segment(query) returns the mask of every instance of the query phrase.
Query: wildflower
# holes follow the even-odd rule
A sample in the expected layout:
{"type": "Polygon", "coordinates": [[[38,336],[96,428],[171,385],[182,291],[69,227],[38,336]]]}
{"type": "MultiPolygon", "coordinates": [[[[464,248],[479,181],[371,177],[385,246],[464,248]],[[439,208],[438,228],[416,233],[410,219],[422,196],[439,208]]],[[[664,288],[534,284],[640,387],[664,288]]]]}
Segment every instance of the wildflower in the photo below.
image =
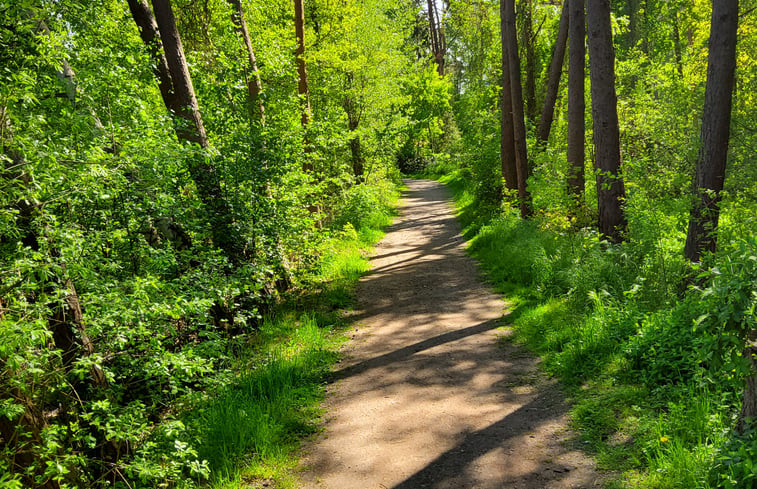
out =
{"type": "Polygon", "coordinates": [[[660,442],[663,443],[668,443],[670,441],[668,436],[661,436],[659,439],[660,442]]]}

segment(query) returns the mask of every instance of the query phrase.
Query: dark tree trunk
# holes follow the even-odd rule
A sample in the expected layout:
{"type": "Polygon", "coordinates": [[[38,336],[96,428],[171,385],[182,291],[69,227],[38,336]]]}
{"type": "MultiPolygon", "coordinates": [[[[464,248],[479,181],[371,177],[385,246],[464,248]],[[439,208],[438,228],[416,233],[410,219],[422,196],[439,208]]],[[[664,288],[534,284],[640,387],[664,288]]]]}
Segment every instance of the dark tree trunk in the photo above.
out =
{"type": "Polygon", "coordinates": [[[146,0],[127,0],[132,16],[140,31],[140,35],[152,58],[153,62],[153,70],[158,82],[159,88],[164,104],[171,113],[175,113],[180,107],[177,96],[173,89],[173,84],[170,72],[156,23],[151,10],[146,0]]]}
{"type": "Polygon", "coordinates": [[[514,0],[501,0],[501,10],[504,3],[505,33],[503,39],[505,40],[510,78],[511,97],[513,118],[513,131],[517,173],[519,204],[522,217],[526,218],[532,214],[531,201],[527,188],[527,179],[529,175],[524,107],[520,74],[520,64],[518,51],[514,0]]]}
{"type": "MultiPolygon", "coordinates": [[[[181,41],[171,6],[170,0],[153,0],[155,18],[144,0],[127,0],[133,17],[140,30],[140,34],[153,58],[161,92],[166,107],[177,120],[175,125],[177,135],[180,140],[196,143],[206,149],[209,144],[186,62],[181,41]]],[[[200,198],[210,215],[210,224],[214,243],[223,250],[232,262],[239,263],[244,259],[244,249],[243,240],[234,226],[232,211],[222,191],[220,177],[217,169],[204,154],[194,154],[187,162],[190,174],[197,187],[200,198]]]]}
{"type": "MultiPolygon", "coordinates": [[[[362,109],[359,104],[352,95],[346,95],[343,101],[343,107],[348,119],[348,126],[351,136],[349,143],[351,154],[351,161],[353,169],[353,173],[359,183],[363,180],[364,168],[364,160],[360,138],[356,133],[358,127],[362,116],[362,109]]],[[[347,73],[347,90],[353,88],[354,84],[354,77],[352,73],[347,73]]]]}
{"type": "Polygon", "coordinates": [[[516,163],[513,128],[512,91],[511,92],[509,61],[507,46],[507,29],[505,25],[506,16],[504,10],[504,1],[500,3],[501,23],[502,79],[501,108],[501,158],[502,174],[505,180],[506,188],[512,191],[518,191],[518,177],[516,163]]]}
{"type": "Polygon", "coordinates": [[[303,107],[302,109],[301,124],[306,128],[309,124],[311,120],[311,111],[306,63],[304,58],[305,48],[305,28],[304,5],[304,0],[294,0],[294,4],[295,16],[294,21],[297,40],[297,47],[295,53],[298,75],[298,92],[302,100],[303,107]]]}
{"type": "Polygon", "coordinates": [[[738,432],[744,434],[750,428],[750,424],[748,420],[757,421],[757,343],[755,343],[755,337],[757,332],[752,331],[750,335],[750,342],[742,354],[746,358],[751,368],[751,374],[746,378],[741,411],[737,422],[736,429],[738,432]]]}
{"type": "Polygon", "coordinates": [[[232,8],[232,20],[245,45],[250,71],[250,76],[247,82],[250,107],[252,115],[259,120],[262,125],[265,125],[265,116],[264,105],[260,95],[262,92],[262,85],[255,54],[253,49],[242,6],[241,0],[228,0],[232,8]]]}
{"type": "Polygon", "coordinates": [[[717,246],[717,238],[716,234],[719,217],[719,204],[724,183],[730,131],[730,124],[735,68],[735,56],[738,21],[738,0],[715,0],[713,4],[709,50],[707,81],[701,131],[702,144],[697,161],[695,183],[696,199],[691,213],[685,249],[686,258],[697,262],[704,251],[715,251],[717,246]]]}
{"type": "Polygon", "coordinates": [[[585,145],[584,141],[585,133],[585,27],[584,0],[567,0],[569,8],[569,64],[568,87],[568,134],[567,149],[568,175],[568,192],[578,205],[582,205],[585,185],[584,179],[585,145]]]}
{"type": "Polygon", "coordinates": [[[209,142],[205,130],[186,61],[183,48],[170,0],[152,0],[155,17],[163,47],[172,82],[172,89],[178,106],[168,107],[175,115],[187,122],[184,124],[180,124],[177,131],[181,139],[199,144],[202,148],[208,148],[209,142]]]}
{"type": "Polygon", "coordinates": [[[430,37],[432,53],[437,67],[437,71],[440,77],[444,77],[445,67],[446,43],[442,27],[442,20],[438,13],[436,6],[436,0],[427,0],[427,4],[428,12],[430,37]]]}
{"type": "Polygon", "coordinates": [[[555,107],[559,90],[559,85],[563,67],[568,36],[569,0],[565,0],[562,10],[557,38],[554,47],[550,68],[544,103],[538,128],[538,143],[539,147],[544,148],[548,142],[553,120],[555,107]]]}
{"type": "Polygon", "coordinates": [[[609,0],[587,0],[588,46],[589,50],[594,142],[596,163],[598,168],[597,185],[599,212],[599,232],[611,242],[620,242],[626,227],[626,221],[622,205],[625,198],[624,184],[620,172],[620,152],[616,94],[614,84],[614,54],[612,38],[609,0]]]}
{"type": "Polygon", "coordinates": [[[532,0],[525,0],[522,2],[523,8],[523,28],[522,33],[523,47],[525,55],[525,73],[526,77],[525,90],[525,107],[526,115],[531,124],[534,122],[536,117],[536,79],[534,38],[533,19],[533,9],[532,0]]]}

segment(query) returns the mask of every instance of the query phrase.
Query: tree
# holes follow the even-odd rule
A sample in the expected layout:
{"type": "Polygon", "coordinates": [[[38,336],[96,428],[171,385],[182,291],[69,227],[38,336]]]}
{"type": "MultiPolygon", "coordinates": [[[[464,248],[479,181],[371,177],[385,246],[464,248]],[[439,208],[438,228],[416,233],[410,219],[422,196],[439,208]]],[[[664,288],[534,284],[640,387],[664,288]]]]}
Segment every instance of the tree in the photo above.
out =
{"type": "Polygon", "coordinates": [[[251,113],[259,120],[262,125],[265,125],[265,113],[263,101],[260,97],[262,90],[262,85],[255,54],[253,49],[242,6],[241,0],[228,0],[232,8],[232,21],[243,40],[245,47],[250,70],[250,75],[247,81],[249,101],[251,113]]]}
{"type": "Polygon", "coordinates": [[[523,0],[521,4],[523,16],[523,22],[521,34],[523,49],[525,56],[525,94],[524,98],[526,118],[532,123],[535,121],[536,113],[536,71],[535,36],[533,24],[533,5],[532,0],[523,0]]]}
{"type": "Polygon", "coordinates": [[[501,142],[500,140],[502,174],[504,178],[507,189],[514,191],[518,191],[518,176],[516,164],[515,147],[513,128],[513,122],[512,95],[510,79],[509,58],[507,46],[507,36],[506,17],[504,13],[504,7],[502,7],[500,16],[501,36],[502,70],[501,115],[501,142]]]}
{"type": "Polygon", "coordinates": [[[305,35],[304,0],[294,0],[294,6],[295,14],[294,19],[297,42],[297,47],[295,53],[298,75],[298,92],[302,100],[302,111],[301,122],[304,128],[308,126],[312,117],[310,102],[310,97],[308,83],[308,79],[304,55],[305,51],[305,35]]]}
{"type": "Polygon", "coordinates": [[[691,211],[685,247],[685,256],[693,261],[698,261],[704,251],[715,252],[717,245],[717,229],[719,217],[719,208],[725,177],[730,131],[730,124],[736,60],[736,49],[738,18],[738,0],[715,0],[713,4],[704,109],[702,118],[701,137],[702,145],[700,149],[696,167],[695,186],[696,200],[691,211]]]}
{"type": "Polygon", "coordinates": [[[501,13],[504,17],[504,30],[503,39],[507,53],[507,58],[512,106],[513,124],[513,132],[518,188],[519,203],[522,218],[529,217],[532,212],[530,196],[526,186],[529,173],[529,167],[527,151],[525,119],[520,71],[520,64],[518,51],[514,0],[501,0],[500,7],[501,13]]]}
{"type": "Polygon", "coordinates": [[[364,165],[364,158],[360,138],[357,131],[362,116],[363,108],[352,91],[355,84],[355,75],[349,71],[346,76],[347,82],[347,89],[342,104],[348,119],[348,128],[351,133],[349,143],[351,154],[351,161],[354,175],[358,181],[363,181],[364,165]]]}
{"type": "Polygon", "coordinates": [[[584,191],[584,164],[585,150],[584,146],[585,126],[585,31],[584,0],[566,0],[569,10],[569,56],[568,91],[568,132],[567,151],[568,173],[568,189],[569,193],[578,205],[582,204],[584,191]]]}
{"type": "Polygon", "coordinates": [[[569,4],[569,0],[565,0],[562,7],[558,32],[555,42],[550,67],[544,103],[537,132],[538,146],[542,148],[546,146],[551,130],[554,115],[554,111],[559,89],[559,84],[561,78],[568,36],[569,4]]]}
{"type": "Polygon", "coordinates": [[[427,0],[430,38],[433,57],[436,64],[439,75],[444,77],[445,67],[446,42],[442,25],[442,20],[438,12],[436,5],[436,0],[427,0]]]}
{"type": "Polygon", "coordinates": [[[622,207],[625,196],[624,184],[620,171],[621,164],[617,102],[615,88],[614,61],[609,0],[587,0],[588,49],[589,53],[594,142],[597,171],[597,184],[599,215],[598,227],[601,234],[612,242],[620,242],[626,226],[626,218],[622,207]]]}
{"type": "MultiPolygon", "coordinates": [[[[203,149],[207,149],[210,144],[206,133],[186,61],[180,37],[171,5],[170,0],[153,0],[154,16],[144,0],[128,0],[134,20],[140,28],[142,37],[153,57],[156,66],[155,70],[166,107],[177,119],[176,132],[180,140],[198,144],[203,149]]],[[[229,259],[234,262],[241,262],[244,258],[244,244],[234,224],[232,210],[222,191],[220,173],[205,152],[197,152],[188,158],[187,165],[202,201],[211,216],[210,222],[214,243],[226,252],[229,259]]]]}

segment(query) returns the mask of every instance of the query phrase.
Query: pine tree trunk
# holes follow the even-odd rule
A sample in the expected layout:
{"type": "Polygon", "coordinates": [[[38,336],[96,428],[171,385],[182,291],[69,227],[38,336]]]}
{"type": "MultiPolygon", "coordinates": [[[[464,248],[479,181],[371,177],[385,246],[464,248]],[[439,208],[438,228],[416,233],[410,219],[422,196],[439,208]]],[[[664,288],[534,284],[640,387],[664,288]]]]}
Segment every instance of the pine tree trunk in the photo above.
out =
{"type": "Polygon", "coordinates": [[[228,0],[232,8],[232,21],[241,37],[245,45],[250,70],[251,74],[247,83],[249,100],[251,111],[254,117],[258,119],[262,125],[265,125],[265,114],[264,105],[260,95],[262,92],[262,85],[255,54],[253,49],[242,6],[241,0],[228,0]]]}
{"type": "Polygon", "coordinates": [[[505,180],[505,184],[506,188],[512,191],[518,191],[518,179],[516,163],[513,126],[512,93],[510,83],[510,78],[509,59],[507,47],[507,29],[505,25],[506,16],[504,10],[504,0],[500,3],[500,15],[502,63],[502,82],[501,105],[501,158],[502,174],[505,180]]]}
{"type": "Polygon", "coordinates": [[[527,179],[529,175],[529,168],[527,150],[525,119],[521,80],[520,75],[520,64],[518,51],[514,4],[514,0],[501,0],[504,5],[505,27],[505,41],[509,66],[511,95],[513,119],[513,130],[520,211],[523,218],[529,217],[532,213],[531,201],[527,186],[527,179]]]}
{"type": "Polygon", "coordinates": [[[622,205],[625,198],[624,184],[620,172],[620,152],[616,94],[614,84],[614,54],[612,38],[609,0],[587,0],[588,45],[589,53],[595,156],[598,170],[597,185],[599,212],[598,230],[607,239],[613,242],[620,242],[626,227],[626,221],[622,205]]]}
{"type": "Polygon", "coordinates": [[[567,149],[568,175],[567,183],[569,195],[574,199],[574,203],[580,206],[583,202],[585,185],[584,178],[585,148],[584,144],[585,130],[585,27],[584,0],[567,0],[569,8],[569,64],[568,87],[568,132],[567,149]]]}
{"type": "Polygon", "coordinates": [[[698,261],[704,251],[715,252],[717,245],[717,238],[716,234],[719,217],[719,205],[724,183],[730,132],[730,124],[736,60],[736,49],[738,18],[738,0],[715,0],[713,4],[709,50],[707,81],[701,131],[702,144],[697,161],[695,184],[696,199],[690,217],[684,256],[693,261],[698,261]]]}
{"type": "Polygon", "coordinates": [[[562,73],[568,36],[569,0],[565,0],[561,14],[559,27],[552,58],[550,68],[544,103],[538,128],[538,146],[542,148],[546,147],[550,134],[553,121],[555,107],[559,90],[559,85],[562,73]]]}

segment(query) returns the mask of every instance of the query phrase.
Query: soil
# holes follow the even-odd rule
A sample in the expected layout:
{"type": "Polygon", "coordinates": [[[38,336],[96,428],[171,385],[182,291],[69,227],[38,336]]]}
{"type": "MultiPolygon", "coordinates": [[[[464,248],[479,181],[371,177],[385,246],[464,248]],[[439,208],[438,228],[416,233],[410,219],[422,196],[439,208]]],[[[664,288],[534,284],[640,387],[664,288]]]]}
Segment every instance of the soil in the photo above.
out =
{"type": "Polygon", "coordinates": [[[324,431],[306,447],[301,478],[302,487],[316,489],[491,489],[596,488],[601,482],[592,460],[580,451],[575,436],[567,427],[567,404],[558,385],[539,372],[538,360],[507,339],[507,305],[483,282],[475,262],[464,253],[465,244],[446,189],[434,181],[408,180],[399,218],[376,247],[371,270],[359,283],[355,326],[327,394],[324,431]]]}

